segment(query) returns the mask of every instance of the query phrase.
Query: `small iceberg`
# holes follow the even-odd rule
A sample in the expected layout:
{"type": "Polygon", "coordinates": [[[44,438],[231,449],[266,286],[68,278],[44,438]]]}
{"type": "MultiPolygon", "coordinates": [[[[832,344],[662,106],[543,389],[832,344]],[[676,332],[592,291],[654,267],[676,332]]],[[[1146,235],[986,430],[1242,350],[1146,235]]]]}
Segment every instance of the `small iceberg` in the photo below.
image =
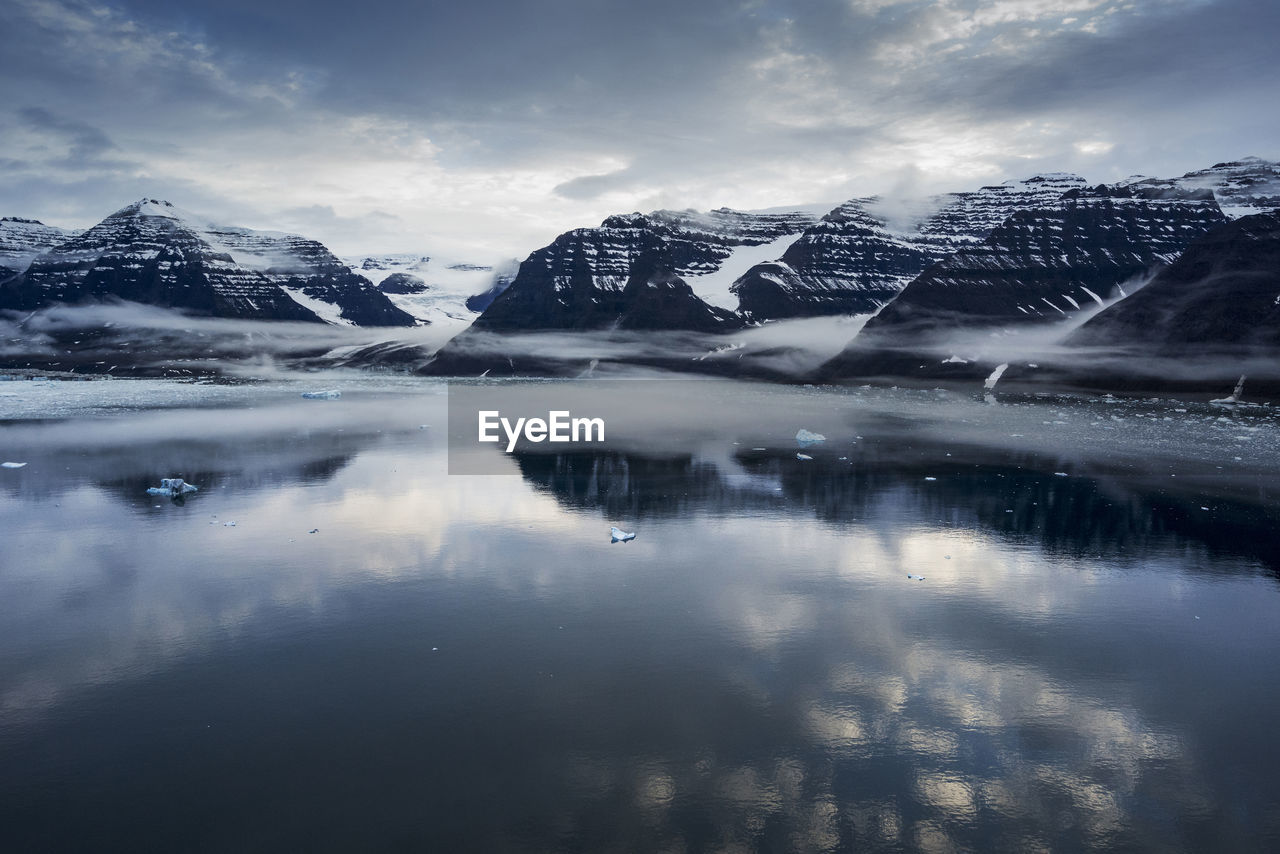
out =
{"type": "Polygon", "coordinates": [[[804,461],[809,461],[813,459],[813,457],[809,455],[801,453],[797,453],[796,456],[797,460],[804,461]]]}
{"type": "Polygon", "coordinates": [[[1210,404],[1214,406],[1232,408],[1236,407],[1247,408],[1251,408],[1258,407],[1258,404],[1245,402],[1242,398],[1246,375],[1241,375],[1231,395],[1225,398],[1215,399],[1211,400],[1210,404]]]}
{"type": "Polygon", "coordinates": [[[0,463],[0,467],[8,469],[19,469],[26,466],[27,462],[18,462],[7,461],[0,463]]]}
{"type": "Polygon", "coordinates": [[[305,399],[311,399],[328,400],[341,398],[341,392],[337,390],[326,390],[322,391],[316,391],[302,392],[301,397],[305,399]]]}
{"type": "Polygon", "coordinates": [[[796,435],[796,441],[802,446],[806,446],[819,443],[826,441],[826,437],[824,435],[801,428],[796,435]]]}
{"type": "Polygon", "coordinates": [[[146,490],[147,494],[154,495],[179,496],[197,492],[199,488],[194,485],[186,483],[182,478],[162,478],[160,487],[151,487],[146,490]]]}
{"type": "Polygon", "coordinates": [[[611,527],[611,543],[626,542],[634,539],[636,536],[636,532],[625,532],[615,526],[616,527],[611,527]]]}

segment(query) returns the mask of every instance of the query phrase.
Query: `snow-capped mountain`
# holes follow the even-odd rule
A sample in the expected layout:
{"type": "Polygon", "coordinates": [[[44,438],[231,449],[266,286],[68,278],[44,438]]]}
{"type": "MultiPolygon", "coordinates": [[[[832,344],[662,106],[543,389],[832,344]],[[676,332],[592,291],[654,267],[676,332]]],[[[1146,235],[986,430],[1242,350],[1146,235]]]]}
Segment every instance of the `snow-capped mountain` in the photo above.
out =
{"type": "Polygon", "coordinates": [[[1207,169],[1190,172],[1178,178],[1167,179],[1133,176],[1124,183],[1189,190],[1206,189],[1212,191],[1225,215],[1233,219],[1257,213],[1280,210],[1280,163],[1255,157],[1246,157],[1239,160],[1219,163],[1207,169]]]}
{"type": "MultiPolygon", "coordinates": [[[[727,295],[725,272],[745,271],[740,251],[772,244],[798,234],[815,221],[813,215],[803,211],[756,213],[720,209],[705,213],[690,211],[658,211],[648,214],[636,213],[609,217],[599,227],[578,229],[560,235],[553,243],[532,253],[520,266],[512,285],[496,298],[476,322],[477,327],[488,330],[557,329],[598,329],[613,326],[626,311],[623,293],[643,257],[687,282],[695,299],[705,303],[703,296],[720,301],[727,295]]],[[[697,311],[673,310],[672,317],[696,318],[699,325],[706,316],[729,316],[729,312],[697,311]]]]}
{"type": "Polygon", "coordinates": [[[1172,263],[1192,241],[1226,221],[1212,193],[1134,184],[1072,190],[1045,207],[1019,211],[990,233],[982,244],[959,251],[923,272],[861,330],[845,351],[824,368],[824,377],[870,375],[918,369],[920,349],[937,344],[957,332],[980,327],[1005,327],[1062,320],[1089,306],[1102,305],[1110,296],[1123,294],[1125,284],[1161,265],[1172,263]]]}
{"type": "Polygon", "coordinates": [[[1070,345],[1116,347],[1132,352],[1173,356],[1263,350],[1273,353],[1280,347],[1280,211],[1244,216],[1214,229],[1189,246],[1178,259],[1158,273],[1147,286],[1090,319],[1067,340],[1070,345]]]}
{"type": "Polygon", "coordinates": [[[489,333],[511,333],[552,330],[632,330],[716,333],[739,330],[745,321],[724,303],[732,300],[727,286],[764,253],[774,253],[815,221],[814,214],[802,210],[754,213],[720,209],[705,213],[668,211],[611,216],[598,227],[578,229],[560,235],[553,243],[532,253],[521,265],[514,280],[465,332],[453,339],[437,355],[428,370],[439,375],[465,375],[490,370],[506,373],[557,372],[554,358],[534,361],[476,343],[489,333]]]}
{"type": "Polygon", "coordinates": [[[420,253],[399,253],[344,259],[348,266],[370,279],[397,307],[423,321],[446,327],[463,328],[471,323],[513,279],[517,265],[515,261],[494,265],[447,259],[420,253]]]}
{"type": "Polygon", "coordinates": [[[411,326],[417,321],[394,305],[364,277],[352,272],[322,244],[299,236],[217,225],[162,200],[144,199],[119,210],[86,231],[61,242],[32,260],[25,272],[0,287],[0,308],[32,310],[52,304],[111,298],[180,309],[200,315],[254,319],[312,321],[365,326],[411,326]]]}
{"type": "Polygon", "coordinates": [[[839,206],[789,244],[778,259],[755,265],[731,287],[740,300],[740,311],[754,319],[761,319],[873,312],[895,297],[908,283],[932,263],[964,247],[977,244],[1014,212],[1048,205],[1069,190],[1084,187],[1084,178],[1066,173],[1051,173],[985,187],[976,191],[946,194],[899,211],[897,201],[878,197],[853,199],[839,206]]]}
{"type": "Polygon", "coordinates": [[[37,220],[17,217],[0,217],[0,282],[6,281],[22,273],[35,257],[74,236],[77,232],[46,225],[37,220]]]}

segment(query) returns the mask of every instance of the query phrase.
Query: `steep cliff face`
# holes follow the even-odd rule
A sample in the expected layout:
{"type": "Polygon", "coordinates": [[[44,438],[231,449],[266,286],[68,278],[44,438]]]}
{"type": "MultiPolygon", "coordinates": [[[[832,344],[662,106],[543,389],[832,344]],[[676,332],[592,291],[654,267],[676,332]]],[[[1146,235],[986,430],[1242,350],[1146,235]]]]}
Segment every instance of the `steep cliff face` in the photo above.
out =
{"type": "Polygon", "coordinates": [[[74,236],[76,232],[46,225],[38,220],[15,217],[0,217],[0,283],[9,280],[25,271],[35,257],[74,236]]]}
{"type": "Polygon", "coordinates": [[[180,309],[201,315],[256,319],[313,321],[380,326],[414,325],[414,319],[391,304],[367,279],[352,272],[320,243],[297,236],[212,225],[163,201],[146,198],[111,215],[92,228],[57,245],[35,258],[24,273],[0,287],[0,307],[32,310],[52,304],[111,298],[180,309]]]}
{"type": "Polygon", "coordinates": [[[873,312],[890,301],[927,266],[963,248],[981,243],[993,229],[1016,211],[1041,207],[1053,203],[1065,192],[1085,186],[1081,177],[1065,173],[1051,173],[962,193],[947,194],[924,202],[920,213],[896,212],[892,201],[875,197],[850,200],[826,215],[788,247],[779,260],[756,265],[733,285],[742,312],[753,319],[764,319],[873,312]]]}
{"type": "Polygon", "coordinates": [[[617,324],[618,328],[636,330],[686,330],[698,332],[717,332],[733,330],[742,326],[742,320],[732,312],[709,305],[695,295],[691,286],[658,256],[640,259],[620,295],[620,312],[617,324]]]}
{"type": "Polygon", "coordinates": [[[1067,340],[1069,345],[1124,349],[1130,353],[1173,356],[1200,354],[1258,352],[1280,357],[1280,211],[1246,216],[1212,230],[1189,246],[1176,261],[1159,272],[1148,285],[1089,320],[1067,340]]]}
{"type": "Polygon", "coordinates": [[[853,314],[871,311],[888,301],[934,258],[934,252],[908,236],[895,235],[888,230],[885,222],[868,211],[872,200],[853,200],[833,210],[786,248],[780,260],[756,265],[733,285],[742,313],[756,320],[837,314],[853,314]]]}
{"type": "MultiPolygon", "coordinates": [[[[753,214],[722,209],[706,213],[662,211],[609,217],[599,227],[573,230],[559,236],[553,243],[532,253],[521,265],[511,285],[495,297],[476,322],[477,328],[491,331],[545,329],[598,329],[613,326],[626,309],[622,293],[644,257],[686,280],[717,271],[740,247],[761,245],[801,231],[815,220],[806,213],[753,214]]],[[[700,326],[707,315],[720,317],[720,313],[697,310],[686,317],[700,326]]],[[[673,319],[685,315],[675,310],[668,315],[673,319]]]]}
{"type": "Polygon", "coordinates": [[[918,367],[923,352],[945,345],[948,336],[973,329],[1007,327],[1066,319],[1088,305],[1101,305],[1108,297],[1121,294],[1126,283],[1176,259],[1190,242],[1227,221],[1210,192],[1140,186],[1103,186],[1069,192],[1047,207],[1017,212],[991,233],[982,244],[959,251],[922,273],[864,327],[847,349],[822,370],[825,377],[872,375],[918,367]]]}

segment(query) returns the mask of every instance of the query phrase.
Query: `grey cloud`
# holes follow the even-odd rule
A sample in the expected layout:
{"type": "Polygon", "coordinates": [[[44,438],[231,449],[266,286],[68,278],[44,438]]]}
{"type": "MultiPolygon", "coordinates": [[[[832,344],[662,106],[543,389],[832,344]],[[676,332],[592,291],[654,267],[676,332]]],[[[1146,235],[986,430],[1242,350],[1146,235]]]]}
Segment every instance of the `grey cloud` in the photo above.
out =
{"type": "MultiPolygon", "coordinates": [[[[334,177],[325,171],[363,157],[371,164],[429,159],[441,172],[422,184],[423,204],[439,195],[432,181],[523,170],[550,174],[541,199],[523,199],[517,214],[506,183],[495,179],[458,214],[483,231],[518,229],[551,206],[588,224],[601,220],[612,195],[670,206],[734,204],[754,186],[796,188],[777,204],[888,190],[903,171],[918,167],[922,189],[955,189],[1044,169],[1071,169],[1100,180],[1139,171],[1168,175],[1248,153],[1276,157],[1280,116],[1258,108],[1280,83],[1280,68],[1271,57],[1280,31],[1280,8],[1266,0],[1063,0],[903,0],[782,0],[478,2],[291,0],[265,4],[242,0],[125,0],[99,13],[80,0],[15,0],[0,7],[0,29],[8,33],[7,66],[24,70],[0,78],[0,102],[31,105],[22,120],[59,139],[71,154],[60,167],[11,148],[8,155],[29,165],[0,180],[0,193],[25,210],[109,210],[145,192],[183,196],[174,201],[224,217],[243,211],[259,223],[274,212],[330,204],[343,211],[342,198],[320,199],[321,191],[361,195],[358,176],[334,177]],[[316,156],[317,179],[306,194],[282,178],[271,202],[245,200],[240,170],[272,176],[272,164],[296,162],[316,156]],[[95,160],[124,175],[68,175],[68,168],[95,160]],[[1071,146],[1085,137],[1106,141],[1108,154],[1082,153],[1071,146]],[[431,154],[411,153],[430,139],[431,154]]],[[[295,219],[322,228],[348,225],[317,211],[295,219]]],[[[370,215],[363,228],[372,235],[389,222],[370,215]]]]}
{"type": "Polygon", "coordinates": [[[566,199],[593,199],[611,191],[627,187],[634,182],[634,172],[629,169],[622,169],[610,173],[577,177],[556,186],[553,191],[566,199]]]}
{"type": "Polygon", "coordinates": [[[62,137],[68,143],[70,159],[74,162],[83,162],[97,159],[102,155],[119,149],[101,129],[80,120],[55,114],[41,107],[27,107],[19,110],[18,114],[30,127],[62,137]]]}

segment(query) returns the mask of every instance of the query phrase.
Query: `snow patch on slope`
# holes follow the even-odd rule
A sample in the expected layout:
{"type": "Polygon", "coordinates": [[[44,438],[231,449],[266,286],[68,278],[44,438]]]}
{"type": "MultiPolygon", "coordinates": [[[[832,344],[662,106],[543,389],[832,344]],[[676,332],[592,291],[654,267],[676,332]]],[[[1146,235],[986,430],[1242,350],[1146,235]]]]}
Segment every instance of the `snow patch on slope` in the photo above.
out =
{"type": "Polygon", "coordinates": [[[751,268],[757,264],[773,261],[781,257],[787,247],[799,237],[802,232],[782,236],[772,241],[758,245],[745,245],[734,247],[730,256],[725,259],[716,270],[700,275],[683,277],[698,297],[709,304],[734,311],[738,308],[738,297],[730,291],[731,285],[751,268]]]}
{"type": "Polygon", "coordinates": [[[308,296],[299,288],[280,285],[281,289],[294,301],[311,311],[327,323],[338,325],[353,326],[356,325],[341,316],[341,310],[337,305],[308,296]]]}

